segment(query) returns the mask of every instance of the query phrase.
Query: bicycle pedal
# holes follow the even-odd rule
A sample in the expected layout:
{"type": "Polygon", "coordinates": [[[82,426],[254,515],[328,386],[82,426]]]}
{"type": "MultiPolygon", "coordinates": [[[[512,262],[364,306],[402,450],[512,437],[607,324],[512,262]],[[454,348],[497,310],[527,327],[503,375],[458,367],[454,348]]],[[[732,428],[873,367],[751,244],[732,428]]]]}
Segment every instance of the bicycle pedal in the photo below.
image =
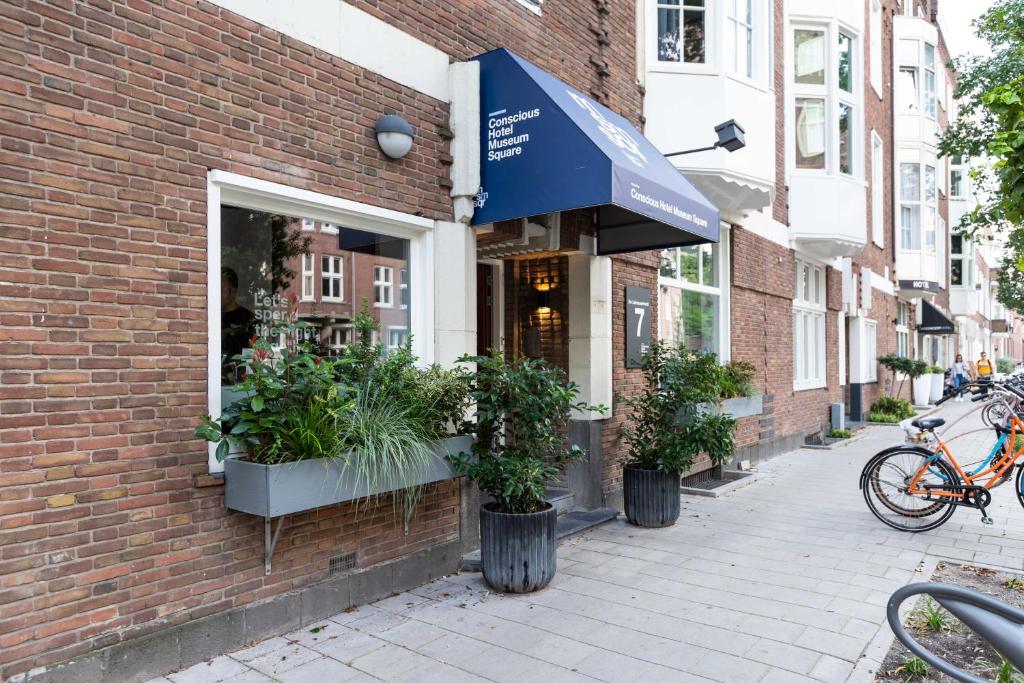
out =
{"type": "Polygon", "coordinates": [[[990,517],[986,516],[983,516],[981,520],[983,524],[988,525],[990,526],[994,524],[994,520],[990,517]]]}

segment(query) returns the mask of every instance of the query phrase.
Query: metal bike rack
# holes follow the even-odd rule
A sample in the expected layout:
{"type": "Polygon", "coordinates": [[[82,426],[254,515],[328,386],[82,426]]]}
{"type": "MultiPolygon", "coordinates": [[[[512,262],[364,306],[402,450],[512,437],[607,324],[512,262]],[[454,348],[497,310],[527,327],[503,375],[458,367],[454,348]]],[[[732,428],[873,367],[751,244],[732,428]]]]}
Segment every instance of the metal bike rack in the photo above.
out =
{"type": "Polygon", "coordinates": [[[964,683],[986,683],[986,680],[960,669],[923,647],[908,634],[901,621],[899,611],[901,604],[910,597],[921,594],[928,595],[994,648],[1006,659],[1019,669],[1024,671],[1024,611],[990,596],[971,590],[949,584],[933,583],[916,583],[897,589],[889,599],[887,607],[887,619],[896,637],[914,654],[936,669],[964,683]]]}

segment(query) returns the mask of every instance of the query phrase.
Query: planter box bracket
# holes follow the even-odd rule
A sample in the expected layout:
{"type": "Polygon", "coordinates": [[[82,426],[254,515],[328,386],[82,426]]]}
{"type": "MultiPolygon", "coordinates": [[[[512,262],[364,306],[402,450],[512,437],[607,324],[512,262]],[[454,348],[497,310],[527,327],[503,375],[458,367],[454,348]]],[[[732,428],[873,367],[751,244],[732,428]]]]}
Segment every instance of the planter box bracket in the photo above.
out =
{"type": "Polygon", "coordinates": [[[278,520],[276,527],[272,534],[272,518],[268,517],[264,517],[264,528],[265,542],[264,563],[265,575],[269,576],[271,573],[271,558],[282,531],[286,516],[281,516],[278,520]]]}

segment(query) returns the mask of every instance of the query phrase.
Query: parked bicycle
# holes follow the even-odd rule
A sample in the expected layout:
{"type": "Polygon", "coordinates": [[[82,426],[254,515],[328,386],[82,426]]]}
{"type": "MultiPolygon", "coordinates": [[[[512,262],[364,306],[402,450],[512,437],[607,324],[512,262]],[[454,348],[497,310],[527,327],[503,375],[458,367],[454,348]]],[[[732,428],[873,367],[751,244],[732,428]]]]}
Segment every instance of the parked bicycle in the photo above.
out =
{"type": "MultiPolygon", "coordinates": [[[[934,431],[947,423],[942,417],[917,418],[910,422],[923,438],[922,444],[906,443],[886,449],[873,456],[862,471],[859,484],[869,508],[876,517],[889,526],[902,531],[919,532],[936,528],[947,521],[959,506],[980,510],[984,524],[993,523],[986,511],[992,500],[991,490],[1009,480],[1018,466],[1015,489],[1018,500],[1024,507],[1024,422],[1017,410],[1024,398],[1024,387],[1017,379],[985,386],[989,392],[973,396],[972,401],[986,403],[957,418],[947,427],[946,434],[956,425],[992,405],[999,405],[998,409],[988,411],[996,434],[996,442],[981,459],[962,465],[942,438],[934,431]]],[[[948,401],[955,394],[947,394],[938,404],[948,401]]],[[[968,389],[980,387],[979,383],[970,383],[968,389]]]]}

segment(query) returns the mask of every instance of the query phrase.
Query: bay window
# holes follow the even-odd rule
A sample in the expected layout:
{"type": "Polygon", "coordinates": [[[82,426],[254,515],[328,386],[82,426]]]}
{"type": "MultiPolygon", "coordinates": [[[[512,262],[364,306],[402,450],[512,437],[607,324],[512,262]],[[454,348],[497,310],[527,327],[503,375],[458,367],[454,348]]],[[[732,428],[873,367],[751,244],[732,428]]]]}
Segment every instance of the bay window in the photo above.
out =
{"type": "Polygon", "coordinates": [[[658,62],[681,63],[706,63],[707,14],[705,4],[706,0],[658,0],[656,4],[657,20],[657,58],[658,62]]]}
{"type": "Polygon", "coordinates": [[[795,286],[795,295],[793,303],[793,377],[795,390],[807,389],[825,386],[826,362],[825,322],[826,318],[826,290],[825,273],[823,268],[798,259],[796,263],[795,286]]]}
{"type": "Polygon", "coordinates": [[[937,201],[935,165],[912,162],[901,162],[900,167],[900,245],[903,250],[935,252],[936,247],[937,201]]]}
{"type": "Polygon", "coordinates": [[[903,113],[914,113],[923,112],[928,118],[935,119],[937,115],[936,49],[932,44],[911,39],[902,39],[898,41],[896,58],[899,66],[896,86],[899,111],[903,113]]]}
{"type": "Polygon", "coordinates": [[[856,175],[859,138],[858,113],[859,94],[855,38],[845,31],[827,27],[800,27],[793,30],[793,108],[795,137],[794,152],[794,164],[797,169],[832,171],[847,175],[856,175]],[[830,158],[835,153],[835,162],[830,158]]]}
{"type": "Polygon", "coordinates": [[[659,283],[659,338],[671,344],[682,344],[689,349],[716,353],[723,361],[728,354],[724,338],[727,333],[728,317],[725,307],[723,289],[725,259],[722,252],[726,249],[724,242],[662,250],[659,283]]]}

